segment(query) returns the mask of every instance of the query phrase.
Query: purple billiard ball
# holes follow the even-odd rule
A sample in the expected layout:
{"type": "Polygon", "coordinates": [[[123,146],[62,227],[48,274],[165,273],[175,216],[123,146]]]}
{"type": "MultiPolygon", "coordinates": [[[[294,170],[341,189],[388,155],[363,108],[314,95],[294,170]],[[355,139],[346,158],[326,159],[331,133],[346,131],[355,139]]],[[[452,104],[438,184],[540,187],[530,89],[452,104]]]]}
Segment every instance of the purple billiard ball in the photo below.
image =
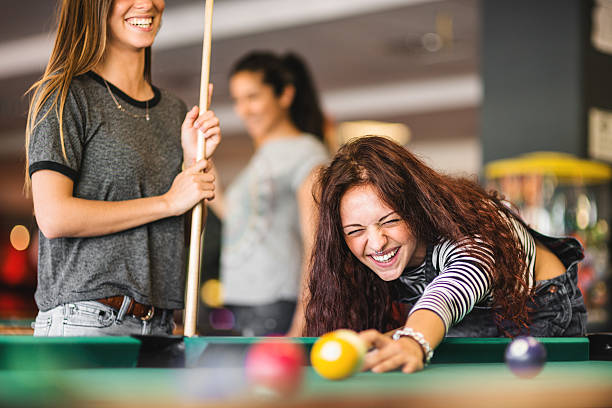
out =
{"type": "Polygon", "coordinates": [[[539,341],[532,337],[516,337],[507,347],[505,353],[505,361],[510,370],[516,375],[521,378],[531,378],[536,376],[542,369],[546,361],[546,349],[539,341]]]}

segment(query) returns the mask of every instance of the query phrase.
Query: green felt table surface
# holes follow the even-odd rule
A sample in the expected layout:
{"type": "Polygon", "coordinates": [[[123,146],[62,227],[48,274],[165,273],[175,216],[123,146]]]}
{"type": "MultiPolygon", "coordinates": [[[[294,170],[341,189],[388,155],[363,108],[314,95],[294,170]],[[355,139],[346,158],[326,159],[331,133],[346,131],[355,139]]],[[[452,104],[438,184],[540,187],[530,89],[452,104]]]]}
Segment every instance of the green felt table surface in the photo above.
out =
{"type": "MultiPolygon", "coordinates": [[[[548,360],[540,374],[532,379],[521,379],[514,376],[503,362],[503,354],[509,339],[447,339],[437,348],[434,363],[419,373],[407,375],[399,372],[380,374],[365,372],[341,381],[329,381],[318,376],[311,367],[304,367],[304,380],[299,391],[286,400],[261,395],[247,383],[242,360],[248,347],[263,338],[217,337],[177,338],[177,342],[184,347],[186,368],[144,368],[136,366],[143,339],[128,337],[80,338],[35,338],[27,336],[1,336],[0,341],[0,406],[109,406],[113,407],[194,406],[382,406],[389,408],[396,406],[531,406],[612,406],[612,361],[589,361],[588,338],[540,338],[547,350],[548,360]]],[[[308,352],[316,338],[295,338],[308,352]]]]}
{"type": "MultiPolygon", "coordinates": [[[[607,406],[612,400],[612,362],[596,361],[577,362],[549,362],[537,377],[530,379],[518,379],[501,363],[465,364],[435,364],[418,373],[408,375],[398,372],[381,374],[361,373],[341,381],[331,381],[321,378],[309,367],[305,367],[304,379],[301,389],[291,397],[291,402],[353,400],[356,405],[368,400],[375,402],[381,398],[430,399],[446,395],[475,397],[479,395],[489,396],[493,393],[500,393],[506,398],[530,393],[539,398],[552,398],[561,394],[577,398],[586,393],[590,406],[607,406]]],[[[173,404],[247,404],[254,401],[260,402],[262,397],[245,381],[244,369],[219,367],[182,369],[126,368],[79,369],[55,371],[0,371],[0,401],[10,405],[17,402],[33,406],[53,406],[94,401],[111,406],[118,403],[133,406],[169,406],[173,404]]],[[[273,399],[266,402],[288,403],[288,401],[273,399]]],[[[582,406],[574,400],[574,406],[582,406]]]]}

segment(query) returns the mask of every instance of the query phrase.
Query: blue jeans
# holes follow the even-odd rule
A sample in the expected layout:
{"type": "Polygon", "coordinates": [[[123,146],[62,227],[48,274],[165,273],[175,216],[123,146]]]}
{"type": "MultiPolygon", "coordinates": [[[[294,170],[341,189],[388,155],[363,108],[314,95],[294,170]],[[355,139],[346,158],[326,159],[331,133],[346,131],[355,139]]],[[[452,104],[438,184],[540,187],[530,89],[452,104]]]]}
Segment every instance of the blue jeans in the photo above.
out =
{"type": "MultiPolygon", "coordinates": [[[[555,254],[561,261],[567,269],[565,273],[551,279],[536,282],[535,298],[527,304],[531,311],[529,315],[530,320],[529,331],[519,334],[527,334],[538,337],[565,337],[584,336],[586,332],[586,325],[587,313],[582,294],[577,285],[577,275],[578,263],[583,257],[582,247],[578,241],[572,238],[555,238],[546,236],[530,229],[531,234],[555,254]]],[[[448,330],[447,337],[499,337],[504,335],[495,323],[493,311],[488,307],[480,307],[476,306],[463,320],[448,330]]]]}
{"type": "Polygon", "coordinates": [[[47,311],[40,311],[33,324],[34,336],[43,336],[52,337],[63,336],[67,337],[74,336],[117,336],[140,335],[171,335],[175,326],[171,310],[157,310],[151,320],[145,321],[94,301],[80,301],[61,305],[47,311]]]}

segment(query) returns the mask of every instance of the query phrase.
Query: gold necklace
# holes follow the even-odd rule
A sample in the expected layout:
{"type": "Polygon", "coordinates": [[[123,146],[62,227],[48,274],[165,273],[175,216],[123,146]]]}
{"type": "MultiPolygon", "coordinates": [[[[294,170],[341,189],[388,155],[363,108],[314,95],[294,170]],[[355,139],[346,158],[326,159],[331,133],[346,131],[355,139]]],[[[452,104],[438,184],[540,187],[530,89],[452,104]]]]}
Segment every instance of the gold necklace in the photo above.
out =
{"type": "Polygon", "coordinates": [[[104,78],[102,78],[111,97],[115,103],[117,108],[123,112],[135,118],[139,119],[144,118],[148,121],[150,120],[149,111],[149,104],[148,99],[145,103],[145,115],[138,115],[128,111],[118,102],[111,90],[107,82],[104,78]]]}

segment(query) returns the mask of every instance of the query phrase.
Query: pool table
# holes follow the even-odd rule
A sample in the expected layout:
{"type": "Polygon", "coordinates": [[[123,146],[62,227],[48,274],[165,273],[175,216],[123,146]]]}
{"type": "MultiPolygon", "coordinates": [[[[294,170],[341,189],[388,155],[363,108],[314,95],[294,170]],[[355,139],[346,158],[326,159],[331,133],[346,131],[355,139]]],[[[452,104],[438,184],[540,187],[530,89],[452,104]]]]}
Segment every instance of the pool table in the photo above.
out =
{"type": "MultiPolygon", "coordinates": [[[[200,406],[231,407],[237,406],[260,407],[292,406],[297,407],[382,407],[464,406],[571,407],[577,406],[612,407],[612,362],[610,358],[610,336],[602,335],[589,338],[540,338],[547,350],[548,359],[543,371],[533,379],[521,379],[514,376],[503,363],[503,354],[509,339],[467,338],[447,338],[438,348],[431,365],[421,372],[408,375],[397,372],[378,374],[364,372],[342,381],[331,381],[320,378],[310,367],[306,367],[301,391],[289,398],[260,394],[252,391],[244,377],[243,359],[248,347],[262,338],[220,337],[169,338],[149,337],[35,338],[28,336],[0,336],[0,406],[27,406],[190,407],[200,406]]],[[[309,351],[316,338],[295,338],[309,351]]]]}

